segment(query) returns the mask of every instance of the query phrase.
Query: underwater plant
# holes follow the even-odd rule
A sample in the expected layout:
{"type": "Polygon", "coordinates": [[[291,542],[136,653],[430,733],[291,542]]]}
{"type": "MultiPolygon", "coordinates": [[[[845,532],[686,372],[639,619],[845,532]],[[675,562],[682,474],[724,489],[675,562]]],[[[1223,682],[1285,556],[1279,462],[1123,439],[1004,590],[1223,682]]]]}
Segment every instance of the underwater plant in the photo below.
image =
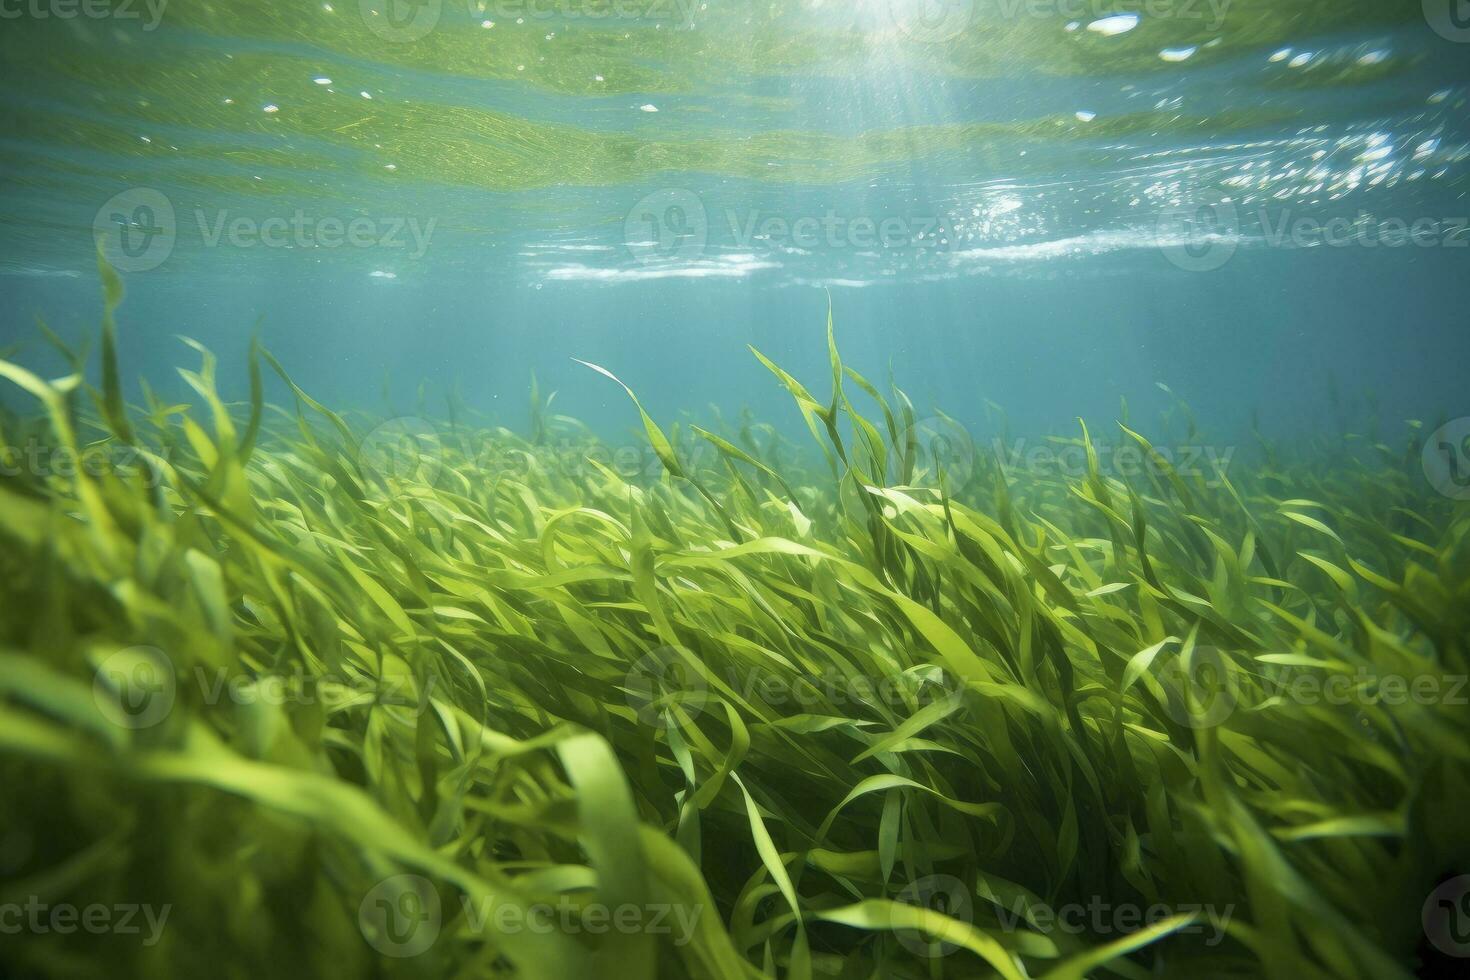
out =
{"type": "Polygon", "coordinates": [[[1079,476],[1039,471],[981,450],[946,419],[928,427],[901,389],[882,389],[842,363],[829,317],[830,395],[824,398],[756,352],[792,397],[819,454],[803,462],[756,422],[666,433],[624,385],[660,472],[626,472],[536,394],[531,435],[480,425],[461,407],[438,423],[347,417],[312,399],[267,352],[251,348],[249,404],[225,404],[210,351],[184,377],[198,404],[125,403],[114,338],[123,285],[105,262],[99,384],[86,381],[86,353],[66,348],[74,372],[51,382],[7,359],[0,372],[42,410],[0,418],[7,460],[38,444],[76,466],[8,466],[0,480],[0,907],[41,925],[0,940],[6,976],[400,976],[570,978],[1254,976],[1380,980],[1449,968],[1470,951],[1469,712],[1470,512],[1416,478],[1419,441],[1290,455],[1266,445],[1258,461],[1183,472],[1128,424],[1118,429],[1142,465],[1104,470],[1087,426],[1069,443],[1086,463],[1079,476]],[[294,406],[265,404],[262,361],[291,387],[294,406]]]}

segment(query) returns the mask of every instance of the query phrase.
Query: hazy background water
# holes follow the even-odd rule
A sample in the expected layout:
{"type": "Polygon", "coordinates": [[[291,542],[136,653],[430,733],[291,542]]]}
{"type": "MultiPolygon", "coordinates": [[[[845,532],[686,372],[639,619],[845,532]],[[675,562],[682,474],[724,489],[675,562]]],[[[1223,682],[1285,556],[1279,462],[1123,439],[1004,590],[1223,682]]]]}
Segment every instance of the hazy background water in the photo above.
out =
{"type": "Polygon", "coordinates": [[[1328,378],[1348,401],[1372,391],[1386,431],[1409,419],[1468,414],[1470,32],[1455,3],[1113,2],[866,0],[844,4],[559,0],[555,3],[355,0],[338,4],[100,4],[91,16],[62,17],[56,0],[30,0],[0,21],[8,103],[0,112],[1,345],[54,373],[64,367],[34,335],[35,313],[72,338],[95,330],[100,304],[92,241],[98,232],[129,287],[120,322],[125,374],[183,394],[172,369],[195,358],[174,336],[191,335],[220,353],[226,393],[243,394],[243,356],[253,328],[310,392],[334,406],[440,415],[452,384],[475,407],[522,428],[533,370],[560,410],[614,433],[636,421],[620,391],[570,358],[593,361],[619,374],[660,418],[753,410],[789,428],[796,409],[745,347],[752,344],[826,395],[825,319],[830,294],[844,358],[877,382],[892,374],[915,400],[979,424],[986,399],[1005,408],[1017,433],[1074,432],[1077,415],[1106,426],[1127,397],[1134,420],[1147,420],[1182,396],[1217,440],[1243,440],[1252,412],[1273,436],[1335,431],[1328,378]],[[355,221],[359,243],[327,246],[355,221]]]}

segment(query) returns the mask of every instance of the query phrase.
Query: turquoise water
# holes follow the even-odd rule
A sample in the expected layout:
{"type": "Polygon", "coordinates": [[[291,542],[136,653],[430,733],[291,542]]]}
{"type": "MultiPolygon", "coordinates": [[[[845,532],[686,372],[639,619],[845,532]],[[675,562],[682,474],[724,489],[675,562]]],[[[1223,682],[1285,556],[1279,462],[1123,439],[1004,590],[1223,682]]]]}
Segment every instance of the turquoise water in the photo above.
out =
{"type": "Polygon", "coordinates": [[[0,0],[0,900],[0,977],[366,976],[556,980],[1164,977],[1376,980],[1463,976],[1470,953],[1470,398],[1470,5],[1449,0],[0,0]],[[144,935],[110,918],[142,903],[144,935]],[[642,918],[673,909],[680,935],[642,918]]]}
{"type": "Polygon", "coordinates": [[[33,5],[3,24],[9,98],[0,116],[3,337],[45,361],[30,321],[40,312],[66,336],[93,329],[99,305],[92,240],[99,233],[130,291],[121,315],[124,373],[167,386],[185,333],[221,352],[225,390],[243,391],[239,363],[252,328],[309,389],[330,403],[407,410],[422,381],[432,396],[457,384],[468,404],[521,426],[532,372],[565,413],[618,427],[634,420],[572,357],[609,366],[663,416],[741,410],[793,418],[783,394],[745,348],[753,343],[801,376],[822,371],[829,294],[846,358],[875,378],[892,372],[916,399],[978,424],[994,402],[1023,434],[1067,431],[1075,417],[1154,416],[1182,397],[1221,439],[1243,438],[1252,418],[1273,437],[1333,431],[1344,404],[1391,422],[1462,414],[1470,275],[1466,35],[1451,4],[1072,3],[580,3],[211,5],[173,0],[158,7],[102,4],[91,17],[33,5]]]}

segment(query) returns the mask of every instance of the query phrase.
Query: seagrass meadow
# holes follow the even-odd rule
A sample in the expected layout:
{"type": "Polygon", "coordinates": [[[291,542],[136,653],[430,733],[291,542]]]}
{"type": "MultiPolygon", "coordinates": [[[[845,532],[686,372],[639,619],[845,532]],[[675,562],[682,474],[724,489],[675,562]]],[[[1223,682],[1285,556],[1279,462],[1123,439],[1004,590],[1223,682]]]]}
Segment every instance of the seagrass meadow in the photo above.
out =
{"type": "MultiPolygon", "coordinates": [[[[6,458],[37,444],[76,466],[8,467],[0,491],[0,863],[0,972],[13,977],[311,976],[720,978],[1157,977],[1388,978],[1455,975],[1470,844],[1470,718],[1464,690],[1470,629],[1470,511],[1423,480],[1421,428],[1256,450],[1208,473],[1177,470],[1150,443],[1143,421],[1105,420],[1137,449],[1140,467],[1101,467],[1094,446],[1103,419],[1066,437],[1087,463],[1076,476],[1034,472],[948,428],[941,452],[904,391],[845,366],[829,319],[830,376],[795,378],[760,354],[811,436],[802,451],[758,418],[707,428],[652,419],[629,389],[624,406],[659,466],[629,475],[535,390],[529,431],[496,427],[452,400],[427,429],[333,410],[291,383],[285,404],[265,404],[265,378],[290,369],[253,345],[246,403],[221,400],[215,356],[189,341],[188,401],[125,403],[116,352],[122,281],[103,261],[105,313],[95,356],[51,334],[73,371],[51,381],[7,359],[6,458]]],[[[590,363],[588,383],[622,384],[590,363]]]]}

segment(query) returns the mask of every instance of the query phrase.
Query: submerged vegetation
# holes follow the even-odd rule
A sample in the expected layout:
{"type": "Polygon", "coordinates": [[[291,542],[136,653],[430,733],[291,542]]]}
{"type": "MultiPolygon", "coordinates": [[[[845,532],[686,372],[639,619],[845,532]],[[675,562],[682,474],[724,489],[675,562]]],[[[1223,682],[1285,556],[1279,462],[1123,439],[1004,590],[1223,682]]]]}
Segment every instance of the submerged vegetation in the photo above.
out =
{"type": "Polygon", "coordinates": [[[765,362],[791,394],[821,453],[813,467],[782,461],[767,426],[666,431],[632,402],[661,471],[651,478],[624,474],[539,399],[530,435],[475,424],[461,408],[431,430],[338,415],[292,384],[295,406],[265,405],[263,375],[280,364],[252,350],[248,405],[221,402],[211,353],[184,375],[199,404],[124,404],[113,335],[121,285],[108,268],[98,388],[74,351],[72,376],[50,382],[7,360],[0,371],[45,411],[0,418],[10,459],[29,443],[110,465],[6,469],[0,495],[0,774],[7,788],[0,833],[0,902],[167,909],[156,935],[35,929],[0,944],[6,975],[578,977],[1197,977],[1398,978],[1451,962],[1430,893],[1470,871],[1470,712],[1463,707],[1470,633],[1470,511],[1424,484],[1415,440],[1310,458],[1272,454],[1203,475],[1174,469],[1131,424],[1117,431],[1148,465],[1105,474],[1087,428],[1078,430],[1081,476],[1036,473],[969,445],[935,455],[908,399],[844,366],[833,341],[829,395],[765,362]]]}

